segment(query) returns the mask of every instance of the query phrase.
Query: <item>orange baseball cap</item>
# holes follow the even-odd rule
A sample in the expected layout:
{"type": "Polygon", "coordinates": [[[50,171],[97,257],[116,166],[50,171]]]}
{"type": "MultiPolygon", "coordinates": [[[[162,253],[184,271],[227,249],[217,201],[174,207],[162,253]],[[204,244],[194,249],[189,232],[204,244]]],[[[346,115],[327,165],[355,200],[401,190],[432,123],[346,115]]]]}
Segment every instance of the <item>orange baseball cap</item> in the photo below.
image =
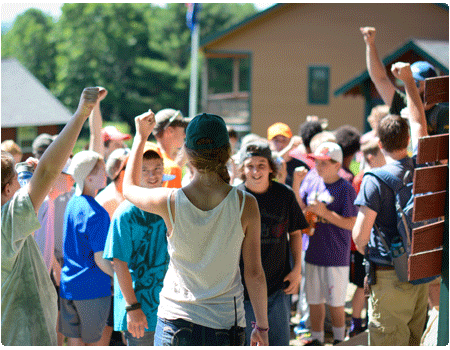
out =
{"type": "Polygon", "coordinates": [[[144,148],[143,153],[144,154],[149,151],[153,151],[153,152],[157,153],[160,158],[163,158],[160,148],[154,143],[147,141],[145,144],[144,148]]]}
{"type": "Polygon", "coordinates": [[[293,135],[291,130],[289,126],[286,124],[279,122],[272,125],[268,128],[268,138],[269,142],[271,140],[278,135],[280,135],[284,136],[288,138],[292,138],[293,135]]]}

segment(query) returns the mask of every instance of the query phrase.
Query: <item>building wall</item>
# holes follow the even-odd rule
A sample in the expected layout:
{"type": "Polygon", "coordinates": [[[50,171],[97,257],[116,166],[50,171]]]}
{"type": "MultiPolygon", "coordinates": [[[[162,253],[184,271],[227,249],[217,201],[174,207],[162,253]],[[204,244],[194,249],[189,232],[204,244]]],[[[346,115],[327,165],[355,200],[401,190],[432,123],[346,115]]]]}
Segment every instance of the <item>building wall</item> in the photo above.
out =
{"type": "Polygon", "coordinates": [[[364,124],[364,101],[362,97],[333,97],[333,91],[347,81],[358,75],[366,69],[365,58],[365,46],[359,28],[363,26],[373,26],[377,28],[376,44],[381,58],[393,52],[411,38],[448,40],[449,26],[449,12],[433,4],[289,4],[269,12],[267,16],[257,19],[209,44],[203,48],[205,52],[224,51],[251,52],[251,108],[252,131],[265,137],[268,126],[277,121],[288,123],[295,134],[307,115],[317,115],[321,118],[328,118],[331,130],[343,124],[352,124],[363,132],[364,124]],[[330,67],[329,105],[308,105],[308,69],[309,65],[322,65],[330,67]]]}
{"type": "MultiPolygon", "coordinates": [[[[6,140],[12,140],[16,142],[17,143],[19,143],[18,136],[17,128],[2,128],[1,131],[1,142],[5,141],[6,140]]],[[[51,135],[55,135],[58,134],[64,125],[47,125],[43,126],[40,126],[36,127],[37,136],[43,133],[47,133],[51,135]]],[[[22,159],[27,159],[27,158],[32,156],[32,153],[27,151],[28,150],[22,150],[24,151],[22,159]]]]}

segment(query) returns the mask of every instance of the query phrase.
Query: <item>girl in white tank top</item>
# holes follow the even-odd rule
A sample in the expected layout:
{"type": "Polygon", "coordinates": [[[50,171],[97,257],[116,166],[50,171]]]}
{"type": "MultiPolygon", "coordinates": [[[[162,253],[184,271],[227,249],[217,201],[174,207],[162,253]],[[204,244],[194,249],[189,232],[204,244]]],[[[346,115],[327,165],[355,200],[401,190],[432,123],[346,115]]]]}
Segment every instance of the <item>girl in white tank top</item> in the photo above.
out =
{"type": "MultiPolygon", "coordinates": [[[[144,146],[155,125],[155,115],[150,111],[135,118],[136,133],[125,174],[123,188],[124,197],[143,210],[159,215],[164,219],[167,227],[170,262],[161,293],[155,337],[155,345],[243,345],[241,337],[236,344],[236,329],[239,336],[246,325],[243,304],[243,289],[240,276],[239,261],[242,252],[245,269],[245,279],[256,318],[251,340],[252,345],[268,345],[267,292],[265,279],[260,256],[260,216],[258,206],[254,197],[230,186],[226,164],[230,156],[230,146],[225,122],[218,116],[207,114],[198,115],[189,124],[186,130],[185,150],[195,173],[190,184],[178,190],[165,188],[149,189],[139,187],[140,171],[144,146]],[[229,329],[234,331],[233,337],[229,329]]],[[[133,336],[139,337],[144,330],[138,329],[133,336]]]]}

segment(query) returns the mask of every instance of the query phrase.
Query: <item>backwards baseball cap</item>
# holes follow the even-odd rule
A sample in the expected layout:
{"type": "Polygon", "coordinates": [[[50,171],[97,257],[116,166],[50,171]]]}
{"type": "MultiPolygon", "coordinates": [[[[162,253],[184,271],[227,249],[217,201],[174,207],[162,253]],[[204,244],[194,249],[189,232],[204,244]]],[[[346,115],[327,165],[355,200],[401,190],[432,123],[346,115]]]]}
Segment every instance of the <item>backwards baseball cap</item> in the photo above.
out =
{"type": "Polygon", "coordinates": [[[131,139],[131,135],[120,132],[116,127],[111,125],[112,126],[108,126],[104,127],[101,131],[101,134],[103,142],[110,141],[108,140],[120,141],[127,140],[131,139]]]}
{"type": "Polygon", "coordinates": [[[343,153],[341,148],[337,143],[331,142],[325,142],[321,144],[320,144],[317,148],[313,154],[309,154],[308,157],[315,159],[326,160],[332,160],[342,164],[343,158],[343,153]]]}
{"type": "Polygon", "coordinates": [[[105,168],[107,176],[114,181],[116,179],[120,172],[125,166],[129,156],[129,152],[130,152],[128,148],[119,148],[111,152],[106,162],[106,168],[105,168]]]}
{"type": "Polygon", "coordinates": [[[96,152],[92,151],[81,151],[74,156],[69,167],[68,172],[73,178],[76,184],[75,195],[81,195],[83,191],[84,187],[84,183],[86,178],[92,171],[99,160],[102,159],[101,155],[96,152]]]}
{"type": "Polygon", "coordinates": [[[32,144],[32,152],[35,157],[39,159],[54,140],[54,136],[52,136],[46,133],[45,133],[38,135],[34,140],[32,144]]]}
{"type": "Polygon", "coordinates": [[[279,122],[272,125],[268,128],[268,140],[271,141],[275,136],[280,135],[290,138],[293,136],[292,132],[289,126],[286,124],[279,122]]]}
{"type": "Polygon", "coordinates": [[[425,61],[418,61],[416,62],[415,62],[410,66],[413,77],[416,81],[422,81],[428,78],[436,77],[438,75],[437,74],[434,67],[429,63],[425,61]]]}
{"type": "Polygon", "coordinates": [[[263,157],[270,161],[272,158],[272,152],[269,143],[263,140],[255,140],[244,145],[239,152],[240,154],[239,161],[241,165],[246,159],[251,157],[258,156],[263,157]]]}
{"type": "Polygon", "coordinates": [[[229,137],[226,125],[223,119],[219,116],[211,114],[205,113],[198,115],[190,121],[186,130],[186,137],[185,144],[188,149],[197,150],[218,148],[229,144],[229,137]]]}
{"type": "Polygon", "coordinates": [[[153,130],[153,134],[155,135],[164,130],[170,126],[181,126],[186,128],[189,122],[188,119],[184,118],[180,111],[178,110],[168,108],[160,111],[155,114],[155,120],[156,124],[153,130]]]}

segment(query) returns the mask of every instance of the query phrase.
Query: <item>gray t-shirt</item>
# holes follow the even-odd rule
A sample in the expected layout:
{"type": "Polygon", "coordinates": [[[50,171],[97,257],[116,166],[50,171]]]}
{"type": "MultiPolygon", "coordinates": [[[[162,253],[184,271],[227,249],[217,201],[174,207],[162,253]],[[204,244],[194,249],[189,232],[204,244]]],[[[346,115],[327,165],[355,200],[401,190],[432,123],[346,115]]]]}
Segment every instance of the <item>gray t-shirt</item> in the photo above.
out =
{"type": "Polygon", "coordinates": [[[38,229],[40,225],[26,187],[17,191],[12,199],[2,206],[1,211],[2,216],[1,229],[1,250],[2,254],[1,261],[2,270],[1,275],[1,341],[3,345],[19,345],[23,346],[38,345],[56,346],[57,295],[38,247],[32,233],[38,229]]]}

